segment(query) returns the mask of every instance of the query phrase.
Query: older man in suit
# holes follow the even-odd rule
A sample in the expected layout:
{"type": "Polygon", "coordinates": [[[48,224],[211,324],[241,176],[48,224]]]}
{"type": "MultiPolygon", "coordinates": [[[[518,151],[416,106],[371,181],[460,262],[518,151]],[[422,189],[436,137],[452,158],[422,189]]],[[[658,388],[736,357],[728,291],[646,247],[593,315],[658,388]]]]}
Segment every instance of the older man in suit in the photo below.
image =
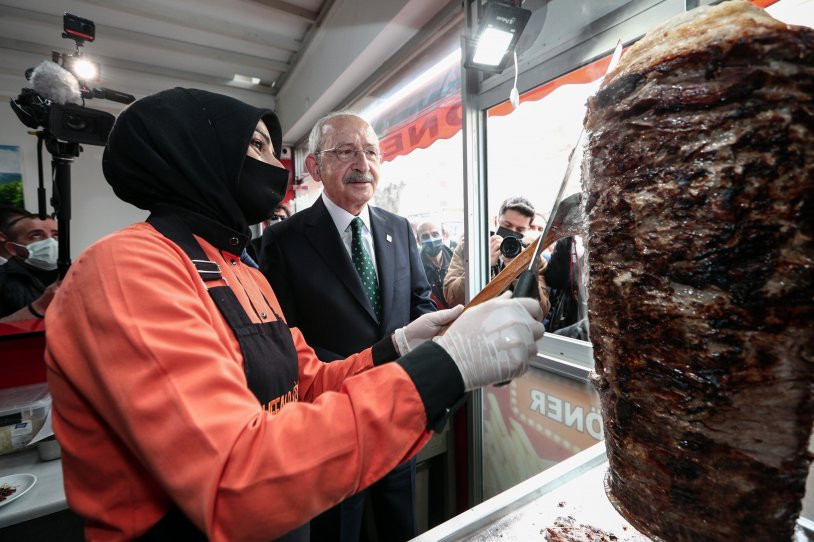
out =
{"type": "MultiPolygon", "coordinates": [[[[378,138],[366,121],[351,112],[337,112],[320,119],[311,132],[306,167],[314,180],[323,183],[323,193],[312,206],[265,230],[260,255],[261,269],[273,287],[289,325],[298,327],[323,361],[339,359],[366,348],[422,314],[435,310],[411,226],[405,218],[369,205],[378,183],[381,157],[378,138]]],[[[380,540],[405,540],[416,536],[415,501],[415,460],[397,468],[369,489],[380,540]]],[[[356,494],[311,522],[311,540],[358,541],[361,535],[364,494],[356,494]]]]}

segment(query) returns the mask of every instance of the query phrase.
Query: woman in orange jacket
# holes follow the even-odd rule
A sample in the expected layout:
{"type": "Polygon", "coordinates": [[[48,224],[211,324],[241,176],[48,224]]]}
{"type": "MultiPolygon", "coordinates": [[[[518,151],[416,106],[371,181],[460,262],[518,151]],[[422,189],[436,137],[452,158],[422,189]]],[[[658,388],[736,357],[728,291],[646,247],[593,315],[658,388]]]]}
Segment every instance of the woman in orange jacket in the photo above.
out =
{"type": "Polygon", "coordinates": [[[368,485],[419,451],[467,390],[520,375],[536,352],[534,341],[542,335],[541,313],[532,300],[495,300],[463,314],[442,337],[430,338],[461,313],[461,307],[424,316],[372,347],[341,362],[320,363],[297,329],[286,326],[273,291],[258,270],[240,260],[249,237],[248,225],[264,220],[281,200],[288,175],[278,161],[282,133],[276,115],[227,97],[193,89],[172,89],[140,100],[121,112],[103,156],[104,174],[119,198],[151,212],[148,221],[132,225],[95,243],[75,261],[46,315],[48,380],[53,398],[53,425],[61,446],[66,493],[70,507],[86,519],[86,537],[91,540],[271,540],[307,540],[307,520],[368,485]]]}

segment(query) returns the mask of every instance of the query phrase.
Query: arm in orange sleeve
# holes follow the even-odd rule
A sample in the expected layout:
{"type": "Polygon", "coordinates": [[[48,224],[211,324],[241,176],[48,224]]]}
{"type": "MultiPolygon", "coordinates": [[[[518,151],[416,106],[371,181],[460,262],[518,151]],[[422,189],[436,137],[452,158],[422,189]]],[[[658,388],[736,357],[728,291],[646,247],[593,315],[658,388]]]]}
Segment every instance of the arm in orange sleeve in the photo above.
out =
{"type": "MultiPolygon", "coordinates": [[[[263,410],[246,385],[238,344],[206,292],[192,265],[176,246],[142,228],[134,234],[114,235],[95,245],[76,261],[48,315],[48,367],[55,407],[55,428],[64,448],[65,481],[69,500],[82,513],[93,509],[94,502],[119,503],[127,524],[139,513],[126,499],[147,501],[153,493],[169,498],[213,540],[266,540],[283,534],[377,479],[417,452],[429,438],[428,417],[435,418],[463,392],[463,385],[451,359],[434,343],[410,353],[397,363],[388,363],[343,380],[337,373],[329,383],[339,391],[320,393],[312,403],[288,403],[275,415],[263,410]],[[144,478],[117,480],[124,471],[137,473],[144,478]]],[[[350,362],[351,372],[370,366],[370,353],[363,353],[350,362]]],[[[297,350],[308,349],[299,337],[297,350]]]]}
{"type": "Polygon", "coordinates": [[[304,337],[298,328],[291,328],[292,338],[297,349],[300,369],[299,379],[299,388],[300,400],[312,402],[317,396],[326,391],[337,391],[346,378],[367,370],[377,365],[396,360],[399,356],[392,342],[392,337],[388,335],[376,344],[360,353],[350,356],[344,360],[338,360],[327,363],[320,361],[311,347],[307,345],[304,337]]]}

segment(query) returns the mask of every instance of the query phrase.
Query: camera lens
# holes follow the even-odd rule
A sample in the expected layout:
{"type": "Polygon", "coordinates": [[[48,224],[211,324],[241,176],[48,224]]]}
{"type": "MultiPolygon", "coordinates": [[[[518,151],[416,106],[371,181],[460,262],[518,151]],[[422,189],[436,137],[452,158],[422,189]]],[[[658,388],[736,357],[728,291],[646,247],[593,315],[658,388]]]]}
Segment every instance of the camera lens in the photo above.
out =
{"type": "Polygon", "coordinates": [[[68,114],[65,118],[65,126],[73,130],[78,131],[84,131],[87,127],[87,122],[81,117],[76,115],[68,114]]]}
{"type": "Polygon", "coordinates": [[[519,238],[513,237],[505,237],[502,241],[500,247],[500,251],[504,258],[513,258],[517,256],[521,252],[523,247],[521,242],[519,238]]]}

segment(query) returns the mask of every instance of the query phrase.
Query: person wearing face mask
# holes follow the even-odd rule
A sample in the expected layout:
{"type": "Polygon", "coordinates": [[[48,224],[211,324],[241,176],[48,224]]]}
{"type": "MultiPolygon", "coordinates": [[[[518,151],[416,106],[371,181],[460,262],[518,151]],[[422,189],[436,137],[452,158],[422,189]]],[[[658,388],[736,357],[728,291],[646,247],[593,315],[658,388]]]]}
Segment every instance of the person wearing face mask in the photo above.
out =
{"type": "Polygon", "coordinates": [[[434,222],[422,222],[417,229],[417,237],[421,245],[421,257],[426,276],[431,288],[431,298],[439,309],[450,308],[443,295],[443,283],[452,257],[453,251],[443,243],[443,236],[441,228],[434,222]]]}
{"type": "Polygon", "coordinates": [[[57,223],[52,217],[41,220],[35,214],[25,214],[7,222],[4,246],[11,257],[7,263],[0,267],[0,321],[4,322],[37,318],[42,318],[50,304],[55,292],[59,286],[57,267],[58,244],[57,223]]]}
{"type": "Polygon", "coordinates": [[[103,155],[103,172],[118,198],[151,212],[148,219],[98,240],[74,261],[46,316],[46,357],[54,431],[61,444],[64,484],[69,507],[84,518],[88,540],[198,540],[229,541],[308,540],[309,519],[371,484],[418,452],[469,391],[522,374],[536,353],[536,341],[543,333],[540,308],[528,300],[497,299],[459,315],[461,310],[440,311],[420,318],[370,347],[343,360],[323,364],[298,331],[284,320],[275,294],[261,272],[240,260],[253,224],[270,215],[283,196],[288,175],[277,160],[283,134],[275,113],[202,90],[177,88],[140,99],[123,110],[113,128],[103,155]],[[433,338],[442,326],[456,318],[445,335],[433,338]]]}
{"type": "Polygon", "coordinates": [[[0,266],[4,265],[12,256],[5,246],[7,239],[7,234],[8,226],[10,222],[24,216],[32,214],[20,207],[14,205],[4,204],[0,204],[0,266]]]}
{"type": "MultiPolygon", "coordinates": [[[[494,219],[494,226],[498,229],[489,237],[489,264],[492,279],[502,271],[511,259],[502,254],[501,245],[505,236],[518,236],[522,238],[530,231],[535,214],[534,208],[529,200],[521,196],[515,196],[505,199],[499,209],[498,215],[494,219]]],[[[466,286],[466,268],[465,263],[466,239],[462,238],[461,242],[455,249],[444,282],[443,289],[446,301],[452,304],[464,303],[466,286]]],[[[541,264],[538,273],[537,296],[542,311],[546,315],[550,308],[548,290],[543,273],[546,264],[541,264]]]]}

